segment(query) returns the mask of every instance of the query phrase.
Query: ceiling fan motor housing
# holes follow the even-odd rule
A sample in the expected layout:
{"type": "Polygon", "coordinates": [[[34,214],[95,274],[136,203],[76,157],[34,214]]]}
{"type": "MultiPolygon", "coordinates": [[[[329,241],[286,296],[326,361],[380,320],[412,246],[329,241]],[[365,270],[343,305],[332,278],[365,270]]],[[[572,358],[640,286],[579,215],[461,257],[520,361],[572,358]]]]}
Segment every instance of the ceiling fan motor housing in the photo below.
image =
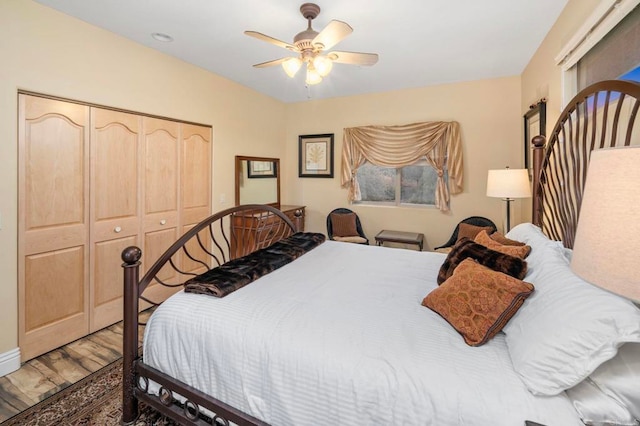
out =
{"type": "Polygon", "coordinates": [[[305,3],[301,5],[300,10],[301,14],[303,15],[305,19],[309,20],[313,20],[317,17],[321,10],[319,6],[313,3],[305,3]]]}

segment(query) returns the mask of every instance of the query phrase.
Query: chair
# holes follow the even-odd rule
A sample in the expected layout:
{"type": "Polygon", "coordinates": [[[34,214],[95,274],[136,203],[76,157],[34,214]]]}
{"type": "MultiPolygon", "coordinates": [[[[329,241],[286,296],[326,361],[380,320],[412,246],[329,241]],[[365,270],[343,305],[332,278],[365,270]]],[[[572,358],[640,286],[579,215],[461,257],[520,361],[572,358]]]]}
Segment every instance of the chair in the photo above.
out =
{"type": "Polygon", "coordinates": [[[494,222],[487,218],[478,216],[473,216],[465,219],[458,223],[451,236],[448,241],[444,244],[440,246],[433,249],[434,251],[440,249],[452,247],[457,242],[460,225],[463,223],[483,227],[492,227],[492,232],[496,232],[497,228],[494,222]]]}
{"type": "Polygon", "coordinates": [[[346,208],[337,208],[330,212],[326,219],[327,229],[327,234],[330,240],[358,243],[368,245],[369,241],[363,231],[360,220],[357,214],[351,210],[346,208]]]}

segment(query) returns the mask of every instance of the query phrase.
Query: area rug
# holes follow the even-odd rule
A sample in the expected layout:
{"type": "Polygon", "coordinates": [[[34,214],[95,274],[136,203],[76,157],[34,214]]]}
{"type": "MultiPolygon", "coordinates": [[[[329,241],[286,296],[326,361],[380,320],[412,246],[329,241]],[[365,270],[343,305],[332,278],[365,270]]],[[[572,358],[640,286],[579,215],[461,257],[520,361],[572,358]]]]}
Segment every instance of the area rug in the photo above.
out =
{"type": "MultiPolygon", "coordinates": [[[[122,392],[122,362],[120,360],[106,366],[82,380],[46,399],[2,423],[2,426],[19,426],[82,425],[119,426],[122,414],[121,410],[122,392]]],[[[175,426],[175,422],[161,415],[152,408],[140,403],[140,416],[134,425],[139,426],[175,426]]]]}

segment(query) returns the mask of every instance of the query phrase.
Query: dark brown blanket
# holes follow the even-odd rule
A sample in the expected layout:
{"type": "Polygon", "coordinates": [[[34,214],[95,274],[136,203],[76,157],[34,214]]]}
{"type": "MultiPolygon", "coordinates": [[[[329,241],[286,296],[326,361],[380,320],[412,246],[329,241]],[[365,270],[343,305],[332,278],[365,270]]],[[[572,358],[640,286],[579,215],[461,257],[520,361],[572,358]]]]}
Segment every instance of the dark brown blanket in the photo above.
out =
{"type": "Polygon", "coordinates": [[[211,295],[218,297],[223,297],[239,289],[261,277],[289,263],[324,242],[326,237],[322,234],[316,233],[297,233],[275,243],[268,247],[256,251],[240,258],[235,259],[186,281],[184,287],[186,292],[211,295]]]}

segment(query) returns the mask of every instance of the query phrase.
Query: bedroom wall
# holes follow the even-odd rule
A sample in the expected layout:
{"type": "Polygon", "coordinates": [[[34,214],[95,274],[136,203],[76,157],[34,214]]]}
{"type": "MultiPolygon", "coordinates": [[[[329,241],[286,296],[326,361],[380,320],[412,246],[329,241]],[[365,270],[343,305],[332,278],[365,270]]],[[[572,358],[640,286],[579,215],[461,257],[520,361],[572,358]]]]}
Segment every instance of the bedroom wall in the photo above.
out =
{"type": "MultiPolygon", "coordinates": [[[[584,22],[593,12],[600,2],[599,0],[570,0],[553,26],[525,68],[521,76],[522,92],[521,98],[522,102],[521,109],[523,115],[529,109],[529,105],[544,97],[547,98],[547,135],[549,135],[563,108],[562,101],[562,72],[561,67],[556,65],[555,58],[565,45],[584,22]]],[[[531,220],[530,208],[522,210],[523,216],[519,219],[526,222],[531,220]]],[[[522,148],[524,151],[524,142],[522,148]]]]}
{"type": "Polygon", "coordinates": [[[17,347],[17,93],[21,89],[212,125],[214,145],[213,168],[213,210],[234,205],[234,156],[238,154],[277,157],[284,157],[285,107],[282,103],[215,75],[33,2],[24,0],[1,0],[0,6],[0,154],[0,308],[0,365],[4,361],[2,355],[17,347]],[[219,201],[223,194],[227,197],[224,204],[219,201]]]}
{"type": "MultiPolygon", "coordinates": [[[[505,207],[503,200],[485,197],[487,169],[522,166],[521,151],[520,76],[434,86],[415,89],[296,103],[287,105],[286,162],[290,166],[285,175],[290,182],[283,196],[285,200],[307,206],[307,230],[326,233],[326,216],[335,207],[350,207],[360,215],[365,233],[371,240],[382,228],[425,233],[427,249],[446,242],[456,224],[468,216],[479,215],[491,218],[499,226],[505,207]],[[432,207],[390,207],[347,204],[347,190],[340,187],[342,137],[343,128],[364,125],[396,125],[422,121],[439,121],[458,121],[461,125],[464,159],[464,192],[452,197],[450,213],[444,214],[432,207]],[[297,178],[298,134],[335,133],[334,178],[297,178]]],[[[520,201],[516,201],[515,208],[519,208],[520,201]]]]}

